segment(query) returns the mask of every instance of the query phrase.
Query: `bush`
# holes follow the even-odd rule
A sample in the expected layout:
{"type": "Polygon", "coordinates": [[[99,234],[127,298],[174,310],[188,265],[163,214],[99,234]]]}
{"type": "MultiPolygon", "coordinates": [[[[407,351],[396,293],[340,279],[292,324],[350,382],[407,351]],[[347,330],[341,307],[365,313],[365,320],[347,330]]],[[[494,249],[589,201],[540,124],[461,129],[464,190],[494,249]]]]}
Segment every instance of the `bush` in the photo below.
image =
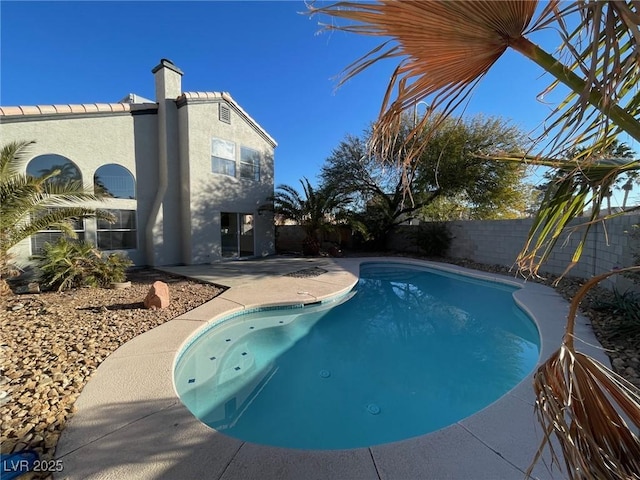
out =
{"type": "Polygon", "coordinates": [[[415,234],[416,244],[421,250],[423,254],[430,257],[445,257],[450,247],[453,237],[446,223],[436,222],[419,225],[415,234]]]}
{"type": "MultiPolygon", "coordinates": [[[[634,243],[631,247],[633,258],[634,265],[640,265],[640,225],[636,224],[632,226],[632,232],[627,232],[630,236],[634,243]]],[[[630,278],[635,284],[640,285],[640,272],[636,271],[625,274],[628,278],[630,278]]]]}
{"type": "Polygon", "coordinates": [[[610,334],[613,338],[622,336],[631,337],[636,335],[640,335],[640,294],[630,291],[622,293],[614,289],[613,294],[613,299],[609,301],[600,301],[595,306],[596,309],[610,311],[616,318],[615,322],[610,324],[608,328],[610,334]]]}
{"type": "Polygon", "coordinates": [[[111,254],[106,256],[94,246],[86,242],[80,241],[71,241],[63,237],[53,244],[45,244],[43,254],[32,257],[36,262],[40,272],[40,281],[45,287],[61,291],[81,287],[107,287],[113,282],[123,282],[126,277],[126,269],[133,264],[129,258],[121,254],[111,254]]]}

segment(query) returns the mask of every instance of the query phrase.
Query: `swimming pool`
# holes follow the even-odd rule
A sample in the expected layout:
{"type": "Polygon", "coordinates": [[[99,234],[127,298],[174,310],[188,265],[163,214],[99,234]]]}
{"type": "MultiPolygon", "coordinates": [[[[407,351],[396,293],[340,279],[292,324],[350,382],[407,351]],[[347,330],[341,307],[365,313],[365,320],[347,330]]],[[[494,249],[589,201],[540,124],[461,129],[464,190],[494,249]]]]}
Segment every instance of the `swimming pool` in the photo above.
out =
{"type": "Polygon", "coordinates": [[[350,294],[331,301],[304,307],[270,308],[225,318],[189,342],[178,356],[174,374],[175,387],[184,404],[201,421],[225,434],[255,443],[302,449],[340,449],[370,446],[421,435],[443,428],[480,410],[509,391],[536,366],[539,354],[539,335],[532,321],[516,306],[511,295],[518,287],[402,264],[362,264],[359,282],[350,294]]]}

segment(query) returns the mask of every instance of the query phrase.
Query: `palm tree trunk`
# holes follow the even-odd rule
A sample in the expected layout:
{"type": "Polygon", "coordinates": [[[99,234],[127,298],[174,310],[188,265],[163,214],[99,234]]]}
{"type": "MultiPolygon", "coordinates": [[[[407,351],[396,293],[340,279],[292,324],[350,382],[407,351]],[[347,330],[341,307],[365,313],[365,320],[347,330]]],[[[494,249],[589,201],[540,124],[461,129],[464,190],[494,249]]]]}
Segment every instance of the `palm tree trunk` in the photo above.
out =
{"type": "Polygon", "coordinates": [[[630,192],[632,188],[631,179],[629,179],[622,188],[624,191],[624,195],[622,205],[622,206],[623,211],[626,207],[627,202],[629,195],[630,192]]]}

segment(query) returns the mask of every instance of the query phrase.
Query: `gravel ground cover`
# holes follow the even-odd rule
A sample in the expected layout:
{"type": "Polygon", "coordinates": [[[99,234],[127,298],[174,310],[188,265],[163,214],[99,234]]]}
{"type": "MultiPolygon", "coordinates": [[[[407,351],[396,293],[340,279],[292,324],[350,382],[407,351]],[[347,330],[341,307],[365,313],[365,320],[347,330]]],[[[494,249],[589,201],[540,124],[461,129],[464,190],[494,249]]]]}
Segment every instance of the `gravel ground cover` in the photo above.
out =
{"type": "MultiPolygon", "coordinates": [[[[51,292],[0,297],[0,390],[1,452],[8,453],[29,448],[38,451],[43,459],[53,459],[58,439],[74,409],[74,403],[95,370],[108,355],[129,340],[210,300],[224,291],[221,287],[191,280],[150,269],[143,269],[130,274],[131,287],[120,290],[89,288],[60,293],[51,292]],[[141,303],[154,280],[161,280],[169,284],[172,304],[166,309],[146,310],[141,303]]],[[[597,288],[590,292],[582,305],[582,310],[589,318],[596,334],[607,351],[615,370],[640,388],[640,336],[616,336],[613,328],[620,319],[610,311],[593,308],[599,302],[611,298],[611,292],[597,288]]],[[[569,300],[584,281],[566,277],[554,288],[569,300]]],[[[444,261],[479,270],[510,274],[507,268],[480,264],[470,261],[448,259],[444,261]]],[[[551,285],[556,277],[549,277],[538,281],[551,285]]],[[[304,273],[319,274],[315,271],[304,273]]]]}
{"type": "Polygon", "coordinates": [[[0,297],[0,387],[1,453],[33,449],[41,453],[41,459],[52,459],[61,433],[74,410],[74,403],[85,385],[101,362],[120,346],[129,340],[210,300],[222,292],[222,288],[153,270],[145,269],[130,273],[131,287],[122,289],[84,288],[61,293],[51,292],[0,297]],[[152,283],[157,280],[165,281],[170,289],[170,305],[164,309],[149,310],[144,308],[143,301],[152,283]]]}

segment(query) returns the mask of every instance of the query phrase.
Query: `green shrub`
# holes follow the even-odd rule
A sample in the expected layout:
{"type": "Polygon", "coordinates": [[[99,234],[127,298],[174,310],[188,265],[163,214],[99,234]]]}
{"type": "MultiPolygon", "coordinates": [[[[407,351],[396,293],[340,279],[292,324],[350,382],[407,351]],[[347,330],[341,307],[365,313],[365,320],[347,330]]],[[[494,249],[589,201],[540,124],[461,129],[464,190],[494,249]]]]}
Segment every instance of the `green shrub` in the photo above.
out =
{"type": "MultiPolygon", "coordinates": [[[[633,265],[640,265],[640,225],[634,224],[632,228],[631,232],[628,232],[632,240],[631,250],[633,257],[633,265]]],[[[640,272],[636,271],[624,274],[629,278],[636,284],[640,285],[640,272]]]]}
{"type": "Polygon", "coordinates": [[[594,307],[599,310],[605,310],[610,312],[617,318],[608,326],[608,332],[612,337],[640,335],[640,294],[630,291],[622,293],[615,289],[613,290],[613,299],[609,301],[600,301],[594,307]]]}
{"type": "Polygon", "coordinates": [[[62,236],[55,244],[44,244],[43,254],[33,257],[40,271],[40,280],[43,286],[60,291],[81,287],[107,287],[113,282],[123,282],[126,277],[126,269],[133,264],[124,254],[111,254],[106,256],[94,246],[86,242],[80,241],[72,241],[62,236]]]}
{"type": "Polygon", "coordinates": [[[420,225],[415,234],[416,245],[421,249],[424,255],[432,257],[445,257],[450,247],[453,237],[446,223],[438,222],[434,222],[420,225]]]}

